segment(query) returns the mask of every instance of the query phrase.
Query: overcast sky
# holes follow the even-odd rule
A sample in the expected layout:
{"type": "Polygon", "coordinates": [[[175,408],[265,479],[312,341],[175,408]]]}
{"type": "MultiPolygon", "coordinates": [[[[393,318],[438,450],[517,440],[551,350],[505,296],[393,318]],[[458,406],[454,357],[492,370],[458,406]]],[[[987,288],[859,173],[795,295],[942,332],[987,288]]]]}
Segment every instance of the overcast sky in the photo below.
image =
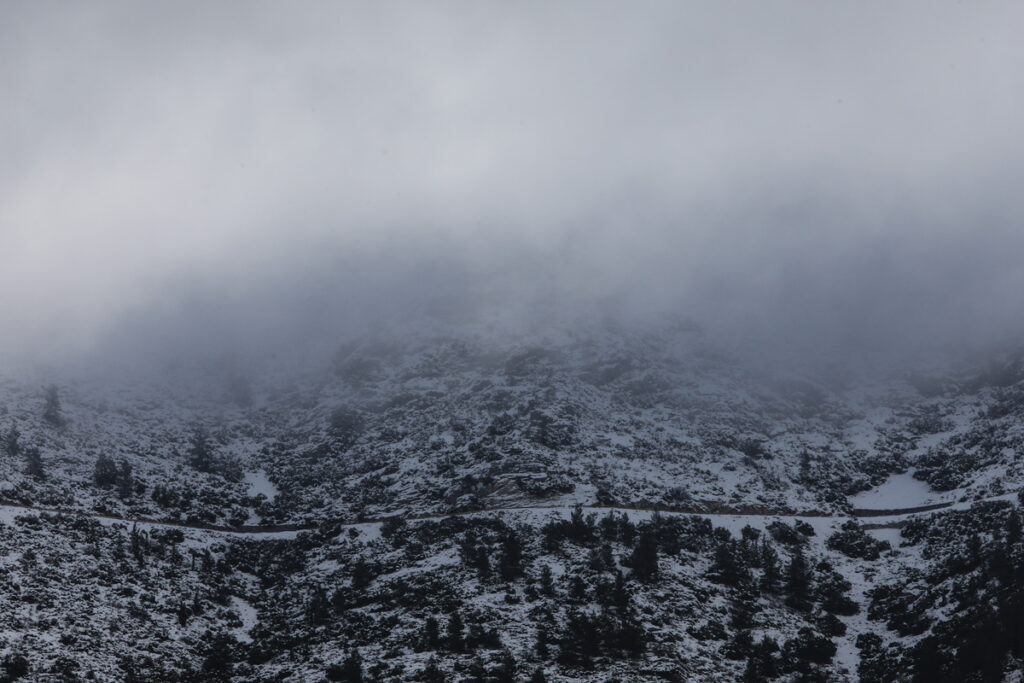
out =
{"type": "Polygon", "coordinates": [[[673,2],[324,2],[4,3],[0,34],[0,341],[6,351],[81,349],[103,341],[128,320],[154,319],[196,301],[228,321],[234,309],[286,316],[311,291],[372,301],[379,307],[429,287],[529,289],[560,300],[616,300],[624,307],[674,307],[710,326],[911,345],[937,341],[982,343],[1019,331],[1024,293],[1024,4],[1010,2],[673,2]]]}

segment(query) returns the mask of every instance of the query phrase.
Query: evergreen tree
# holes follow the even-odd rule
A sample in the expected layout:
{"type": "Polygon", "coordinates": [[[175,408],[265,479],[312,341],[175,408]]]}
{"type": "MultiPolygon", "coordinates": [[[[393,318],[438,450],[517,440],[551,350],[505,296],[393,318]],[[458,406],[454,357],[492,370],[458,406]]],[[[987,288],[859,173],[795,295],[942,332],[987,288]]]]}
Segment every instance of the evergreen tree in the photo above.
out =
{"type": "Polygon", "coordinates": [[[655,582],[659,577],[657,542],[652,532],[644,532],[640,537],[631,556],[631,565],[634,577],[643,582],[655,582]]]}
{"type": "Polygon", "coordinates": [[[560,643],[560,651],[559,660],[565,664],[576,665],[589,668],[592,662],[592,657],[599,653],[600,640],[596,626],[591,618],[583,612],[573,611],[567,615],[565,628],[560,643]]]}
{"type": "Polygon", "coordinates": [[[46,391],[45,405],[43,414],[43,418],[46,422],[55,427],[60,427],[64,426],[65,422],[62,412],[61,404],[59,394],[57,387],[51,385],[46,391]]]}
{"type": "Polygon", "coordinates": [[[631,607],[631,596],[627,588],[624,577],[621,571],[617,569],[613,593],[613,604],[620,610],[625,611],[631,607]]]}
{"type": "Polygon", "coordinates": [[[423,644],[426,649],[437,650],[441,645],[438,621],[432,614],[425,619],[423,634],[423,644]]]}
{"type": "Polygon", "coordinates": [[[210,473],[214,471],[214,458],[213,451],[208,433],[202,426],[198,426],[193,431],[189,453],[189,465],[199,472],[210,473]]]}
{"type": "Polygon", "coordinates": [[[772,594],[778,591],[781,579],[781,574],[779,564],[779,556],[773,545],[767,539],[763,539],[761,546],[761,563],[763,570],[760,586],[763,591],[772,594]]]}
{"type": "Polygon", "coordinates": [[[26,657],[20,654],[12,654],[7,655],[4,659],[3,664],[3,668],[5,675],[5,680],[10,681],[16,681],[28,675],[29,671],[29,663],[26,657]]]}
{"type": "Polygon", "coordinates": [[[465,651],[464,626],[459,610],[454,610],[450,616],[447,627],[447,645],[450,650],[454,652],[461,652],[465,651]]]}
{"type": "Polygon", "coordinates": [[[96,486],[106,489],[114,485],[117,481],[118,474],[117,467],[113,459],[105,454],[101,454],[97,459],[94,468],[93,479],[96,486]]]}
{"type": "Polygon", "coordinates": [[[508,649],[504,649],[499,658],[498,665],[491,671],[489,683],[516,683],[516,672],[518,668],[518,664],[512,654],[508,649]]]}
{"type": "Polygon", "coordinates": [[[535,650],[538,658],[542,660],[547,660],[550,654],[549,647],[549,641],[550,637],[546,626],[543,624],[537,627],[536,631],[535,650]]]}
{"type": "Polygon", "coordinates": [[[362,557],[358,557],[353,567],[352,578],[352,588],[357,591],[361,591],[370,585],[373,580],[373,574],[371,569],[367,562],[362,557]]]}
{"type": "Polygon", "coordinates": [[[1005,530],[1006,546],[1013,546],[1017,544],[1021,537],[1022,525],[1020,515],[1016,509],[1010,511],[1006,521],[1005,530]]]}
{"type": "Polygon", "coordinates": [[[314,626],[324,625],[330,620],[331,612],[331,605],[326,592],[322,587],[318,587],[312,593],[307,610],[308,619],[310,624],[314,626]]]}
{"type": "Polygon", "coordinates": [[[779,668],[775,654],[779,649],[777,641],[765,635],[760,642],[753,646],[748,659],[744,674],[743,683],[765,683],[779,676],[779,668]]]}
{"type": "Polygon", "coordinates": [[[131,497],[134,487],[134,481],[131,464],[126,460],[121,460],[116,476],[116,480],[118,495],[123,500],[131,497]]]}
{"type": "Polygon", "coordinates": [[[808,563],[801,547],[797,546],[794,550],[786,572],[785,581],[785,588],[787,595],[787,604],[795,609],[805,611],[811,608],[809,597],[811,580],[811,573],[808,563]]]}
{"type": "Polygon", "coordinates": [[[460,683],[487,683],[488,675],[483,660],[478,653],[472,659],[467,670],[467,677],[461,680],[460,683]]]}
{"type": "Polygon", "coordinates": [[[361,656],[356,648],[352,648],[341,665],[334,665],[328,668],[327,673],[327,680],[339,683],[363,683],[362,663],[361,656]]]}
{"type": "Polygon", "coordinates": [[[44,466],[39,449],[34,447],[24,449],[26,460],[25,474],[32,477],[38,481],[42,481],[46,478],[44,466]]]}
{"type": "Polygon", "coordinates": [[[17,457],[21,454],[20,433],[16,426],[11,426],[11,427],[3,438],[3,448],[7,455],[11,457],[17,457]]]}
{"type": "Polygon", "coordinates": [[[538,667],[534,672],[527,683],[547,683],[547,679],[544,673],[543,667],[538,667]]]}
{"type": "Polygon", "coordinates": [[[730,539],[720,542],[716,548],[711,574],[714,579],[727,586],[736,586],[749,579],[749,572],[743,564],[737,552],[735,542],[730,539]]]}
{"type": "Polygon", "coordinates": [[[475,551],[475,566],[478,578],[481,583],[488,583],[491,578],[491,568],[489,554],[489,548],[484,544],[480,544],[475,551]]]}
{"type": "Polygon", "coordinates": [[[504,581],[510,581],[518,577],[522,574],[522,544],[518,534],[515,530],[509,529],[503,537],[499,570],[501,577],[504,581]]]}
{"type": "Polygon", "coordinates": [[[587,584],[580,576],[574,575],[569,582],[568,598],[572,601],[578,603],[582,603],[587,601],[587,584]]]}
{"type": "Polygon", "coordinates": [[[228,683],[232,678],[234,657],[233,648],[235,642],[234,638],[224,633],[219,633],[211,637],[207,636],[210,641],[206,649],[206,654],[201,667],[203,680],[220,683],[228,683]]]}
{"type": "Polygon", "coordinates": [[[447,683],[447,677],[440,669],[435,657],[431,657],[428,661],[425,667],[419,674],[418,679],[424,683],[447,683]]]}
{"type": "Polygon", "coordinates": [[[540,594],[549,598],[554,596],[554,586],[553,575],[550,566],[545,564],[541,569],[540,580],[540,594]]]}

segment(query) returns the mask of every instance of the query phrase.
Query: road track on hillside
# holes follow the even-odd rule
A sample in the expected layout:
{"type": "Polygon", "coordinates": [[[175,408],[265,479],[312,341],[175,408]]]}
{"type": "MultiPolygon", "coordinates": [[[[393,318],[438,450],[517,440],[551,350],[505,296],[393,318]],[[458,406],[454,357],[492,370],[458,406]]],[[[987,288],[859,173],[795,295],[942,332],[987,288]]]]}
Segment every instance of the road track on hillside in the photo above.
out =
{"type": "MultiPolygon", "coordinates": [[[[573,509],[574,505],[543,505],[512,507],[499,507],[468,511],[414,515],[395,515],[355,520],[326,520],[316,523],[269,525],[251,525],[231,526],[163,519],[141,518],[66,508],[38,506],[10,501],[0,500],[0,510],[5,508],[45,514],[80,517],[109,522],[195,530],[239,536],[269,536],[274,534],[291,533],[334,527],[346,528],[371,523],[379,523],[396,517],[409,521],[425,521],[492,513],[573,509]]],[[[578,506],[585,511],[594,512],[612,511],[693,515],[712,517],[757,517],[849,519],[903,517],[951,508],[955,503],[949,502],[906,508],[884,509],[853,509],[847,514],[834,514],[813,510],[798,511],[776,510],[760,506],[733,506],[715,501],[702,501],[691,507],[652,507],[621,505],[611,506],[578,506]]],[[[884,523],[865,524],[869,528],[894,528],[902,525],[903,519],[884,523]]]]}

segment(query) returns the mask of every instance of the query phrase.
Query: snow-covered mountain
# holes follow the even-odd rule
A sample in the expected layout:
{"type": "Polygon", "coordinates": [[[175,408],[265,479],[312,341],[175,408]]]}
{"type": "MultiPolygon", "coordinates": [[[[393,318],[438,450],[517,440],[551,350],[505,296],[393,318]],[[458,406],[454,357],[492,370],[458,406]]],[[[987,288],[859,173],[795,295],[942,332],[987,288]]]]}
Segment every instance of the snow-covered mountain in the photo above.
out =
{"type": "Polygon", "coordinates": [[[863,371],[853,366],[768,362],[764,354],[728,348],[688,322],[664,321],[637,327],[606,322],[515,331],[503,325],[398,325],[346,339],[330,358],[297,366],[264,358],[161,367],[145,372],[10,371],[0,384],[0,535],[5,609],[0,634],[9,678],[77,680],[852,680],[1002,680],[1024,653],[1015,615],[1022,558],[1017,490],[1024,488],[1024,375],[1019,358],[1006,356],[984,365],[863,371]]]}

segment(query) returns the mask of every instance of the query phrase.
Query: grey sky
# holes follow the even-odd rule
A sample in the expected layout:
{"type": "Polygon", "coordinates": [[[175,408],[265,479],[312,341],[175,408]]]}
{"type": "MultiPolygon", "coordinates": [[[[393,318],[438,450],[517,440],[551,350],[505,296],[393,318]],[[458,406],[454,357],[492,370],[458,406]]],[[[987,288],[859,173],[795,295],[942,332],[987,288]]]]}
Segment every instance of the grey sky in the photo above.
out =
{"type": "MultiPolygon", "coordinates": [[[[1019,3],[646,2],[642,3],[5,3],[0,35],[0,325],[6,350],[80,348],[102,338],[126,316],[158,316],[191,297],[249,311],[270,292],[309,292],[338,284],[337,263],[361,264],[365,297],[399,290],[421,269],[459,272],[468,284],[497,269],[501,288],[540,282],[568,300],[620,298],[626,306],[677,307],[724,326],[821,333],[823,339],[984,341],[1017,330],[1024,290],[1024,197],[1024,50],[1019,39],[1024,9],[1019,3]]],[[[289,311],[284,295],[265,299],[289,311]]]]}

